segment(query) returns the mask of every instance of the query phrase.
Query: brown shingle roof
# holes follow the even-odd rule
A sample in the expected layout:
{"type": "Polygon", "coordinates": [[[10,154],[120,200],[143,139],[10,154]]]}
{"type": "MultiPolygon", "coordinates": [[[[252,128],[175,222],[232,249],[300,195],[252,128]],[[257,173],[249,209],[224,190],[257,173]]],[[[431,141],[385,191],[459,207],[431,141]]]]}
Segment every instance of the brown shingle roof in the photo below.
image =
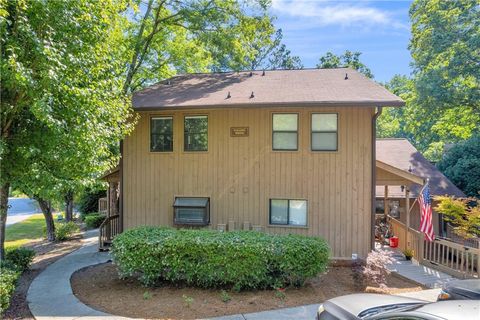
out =
{"type": "MultiPolygon", "coordinates": [[[[412,173],[425,179],[429,177],[430,181],[429,186],[432,195],[450,195],[458,197],[465,197],[465,194],[459,189],[432,164],[406,139],[377,139],[376,144],[376,159],[403,170],[408,171],[410,168],[412,173]]],[[[389,189],[389,196],[394,198],[397,197],[405,197],[399,186],[391,186],[389,189]]],[[[417,197],[422,186],[414,185],[411,189],[411,197],[417,197]]],[[[377,187],[376,193],[377,197],[383,197],[384,187],[377,187]]]]}
{"type": "Polygon", "coordinates": [[[188,108],[242,106],[277,105],[286,105],[290,106],[299,105],[389,106],[404,106],[403,100],[391,93],[382,86],[350,68],[330,69],[275,70],[266,72],[256,71],[180,75],[158,83],[135,93],[132,100],[134,109],[139,110],[146,110],[164,108],[188,108]],[[347,73],[348,79],[344,80],[347,73]],[[230,98],[227,97],[230,92],[230,98]]]}

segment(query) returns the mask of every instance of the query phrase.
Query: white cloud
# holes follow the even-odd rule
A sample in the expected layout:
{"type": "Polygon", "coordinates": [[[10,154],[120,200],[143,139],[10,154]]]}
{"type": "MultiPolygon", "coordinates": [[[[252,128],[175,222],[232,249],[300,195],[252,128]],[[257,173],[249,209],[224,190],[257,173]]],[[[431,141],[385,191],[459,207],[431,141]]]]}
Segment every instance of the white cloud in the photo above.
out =
{"type": "Polygon", "coordinates": [[[369,26],[378,25],[391,26],[395,28],[404,28],[407,26],[396,20],[390,12],[369,6],[366,2],[362,3],[358,1],[354,3],[340,2],[333,3],[328,1],[296,0],[297,1],[287,0],[272,0],[272,8],[275,13],[300,18],[305,18],[318,25],[331,25],[350,26],[354,25],[369,26]]]}

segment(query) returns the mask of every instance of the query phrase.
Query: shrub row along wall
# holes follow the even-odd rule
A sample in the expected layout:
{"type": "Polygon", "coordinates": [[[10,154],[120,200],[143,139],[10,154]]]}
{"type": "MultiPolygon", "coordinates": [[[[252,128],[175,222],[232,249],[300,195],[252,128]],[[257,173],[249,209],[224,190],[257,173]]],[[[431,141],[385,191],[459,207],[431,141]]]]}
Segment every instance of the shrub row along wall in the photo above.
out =
{"type": "Polygon", "coordinates": [[[122,233],[114,239],[111,253],[122,277],[129,276],[137,277],[144,285],[151,285],[160,280],[179,282],[201,287],[232,287],[237,290],[257,288],[280,287],[291,285],[302,286],[306,279],[317,275],[326,269],[330,249],[323,239],[298,235],[272,235],[251,231],[220,232],[212,230],[180,230],[162,227],[140,227],[122,233]]]}

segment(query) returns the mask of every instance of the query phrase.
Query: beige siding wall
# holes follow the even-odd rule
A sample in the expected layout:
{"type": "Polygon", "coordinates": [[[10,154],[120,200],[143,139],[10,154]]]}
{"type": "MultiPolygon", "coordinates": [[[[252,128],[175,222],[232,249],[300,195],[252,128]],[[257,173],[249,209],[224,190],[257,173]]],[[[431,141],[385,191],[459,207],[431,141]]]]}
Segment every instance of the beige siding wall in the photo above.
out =
{"type": "Polygon", "coordinates": [[[211,228],[234,219],[239,229],[245,221],[255,225],[262,225],[267,232],[284,233],[296,233],[326,238],[332,248],[332,258],[350,258],[353,252],[365,257],[370,248],[371,176],[371,119],[375,110],[362,107],[310,108],[249,108],[140,112],[140,118],[135,131],[124,141],[124,225],[126,229],[141,225],[173,225],[173,202],[175,196],[205,196],[211,199],[211,228]],[[339,150],[335,152],[310,152],[310,116],[312,112],[335,112],[339,114],[339,150]],[[308,200],[308,224],[307,228],[269,226],[269,198],[304,199],[308,200]],[[299,114],[299,151],[272,152],[272,116],[273,112],[293,112],[299,114]],[[207,152],[183,152],[183,116],[193,114],[208,115],[209,141],[207,152]],[[174,119],[174,153],[153,153],[149,151],[149,135],[150,117],[156,115],[172,115],[174,119]],[[249,126],[249,137],[230,137],[230,127],[249,126]]]}

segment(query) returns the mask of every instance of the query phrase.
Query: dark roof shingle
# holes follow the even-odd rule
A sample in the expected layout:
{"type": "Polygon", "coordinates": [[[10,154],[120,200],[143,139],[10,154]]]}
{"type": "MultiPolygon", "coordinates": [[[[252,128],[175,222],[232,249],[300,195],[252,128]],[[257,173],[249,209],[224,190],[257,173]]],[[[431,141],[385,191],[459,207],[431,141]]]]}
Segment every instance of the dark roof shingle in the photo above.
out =
{"type": "Polygon", "coordinates": [[[254,71],[179,75],[158,83],[135,93],[132,99],[134,110],[151,110],[165,108],[191,108],[214,107],[276,105],[295,106],[301,105],[370,106],[403,106],[405,102],[382,86],[352,69],[348,68],[330,69],[273,70],[269,71],[254,71]],[[344,80],[347,74],[349,79],[344,80]]]}
{"type": "MultiPolygon", "coordinates": [[[[449,195],[459,197],[465,197],[465,194],[459,189],[431,163],[406,139],[377,139],[376,144],[376,159],[408,172],[410,168],[412,173],[425,179],[428,178],[430,179],[429,187],[432,195],[449,195]]],[[[399,186],[389,186],[389,197],[404,197],[404,192],[402,192],[399,186]]],[[[422,186],[413,185],[411,189],[411,196],[416,198],[422,186]]],[[[377,187],[376,193],[377,197],[382,196],[384,192],[383,187],[377,187]]]]}

